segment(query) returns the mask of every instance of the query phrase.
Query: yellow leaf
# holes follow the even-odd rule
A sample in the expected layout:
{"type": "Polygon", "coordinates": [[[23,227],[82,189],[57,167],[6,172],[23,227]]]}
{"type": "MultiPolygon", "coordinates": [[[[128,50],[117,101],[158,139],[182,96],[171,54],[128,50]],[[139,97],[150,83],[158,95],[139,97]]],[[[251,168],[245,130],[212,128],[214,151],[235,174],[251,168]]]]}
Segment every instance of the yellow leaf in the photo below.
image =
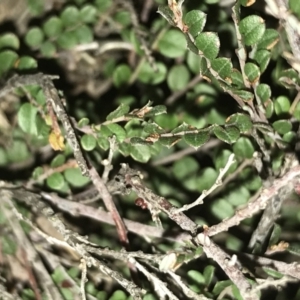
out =
{"type": "Polygon", "coordinates": [[[60,150],[61,151],[65,149],[64,138],[61,134],[56,132],[52,131],[49,136],[49,142],[52,148],[56,151],[60,150]]]}

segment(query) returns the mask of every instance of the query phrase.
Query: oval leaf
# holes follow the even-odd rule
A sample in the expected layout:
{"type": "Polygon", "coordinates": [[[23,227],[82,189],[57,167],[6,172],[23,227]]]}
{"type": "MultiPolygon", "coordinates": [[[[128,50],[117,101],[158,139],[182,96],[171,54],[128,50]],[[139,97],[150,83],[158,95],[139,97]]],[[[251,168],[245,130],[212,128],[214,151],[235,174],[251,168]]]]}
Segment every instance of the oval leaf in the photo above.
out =
{"type": "Polygon", "coordinates": [[[218,35],[214,32],[205,32],[198,35],[195,41],[195,43],[198,49],[202,52],[205,57],[211,60],[217,57],[217,56],[219,52],[220,45],[220,41],[218,35]]]}
{"type": "Polygon", "coordinates": [[[37,133],[36,120],[37,108],[33,106],[33,105],[29,103],[24,103],[20,108],[18,114],[18,123],[21,129],[25,132],[32,135],[36,135],[37,133]]]}
{"type": "Polygon", "coordinates": [[[7,33],[0,36],[0,49],[4,48],[8,48],[15,49],[15,50],[19,49],[20,43],[18,38],[15,34],[11,33],[7,33]]]}
{"type": "Polygon", "coordinates": [[[252,63],[246,63],[244,69],[245,74],[247,77],[248,81],[252,84],[254,84],[259,80],[260,76],[260,71],[258,66],[252,63]]]}
{"type": "Polygon", "coordinates": [[[245,44],[248,46],[256,44],[257,42],[261,40],[265,31],[265,21],[260,17],[256,15],[251,15],[241,20],[239,26],[240,33],[241,33],[245,44]]]}
{"type": "Polygon", "coordinates": [[[231,144],[235,142],[236,142],[240,135],[240,132],[238,128],[234,126],[229,126],[224,129],[220,126],[216,125],[215,127],[214,125],[213,131],[217,138],[227,143],[231,144]]]}
{"type": "Polygon", "coordinates": [[[221,57],[223,58],[217,58],[211,61],[211,65],[212,69],[216,71],[221,78],[224,79],[230,76],[231,74],[232,68],[232,64],[230,59],[221,57]]]}
{"type": "Polygon", "coordinates": [[[200,132],[193,134],[195,133],[188,133],[183,136],[183,140],[189,145],[195,148],[196,149],[200,147],[208,141],[210,137],[210,133],[207,131],[200,131],[200,132]]]}
{"type": "Polygon", "coordinates": [[[167,57],[171,58],[175,58],[180,57],[184,55],[186,51],[186,39],[182,32],[172,29],[168,31],[167,31],[159,41],[158,44],[158,49],[160,53],[167,57]]]}
{"type": "Polygon", "coordinates": [[[184,18],[184,22],[188,27],[189,32],[194,38],[198,36],[202,31],[205,25],[206,21],[206,14],[199,10],[192,10],[187,13],[184,18]]]}

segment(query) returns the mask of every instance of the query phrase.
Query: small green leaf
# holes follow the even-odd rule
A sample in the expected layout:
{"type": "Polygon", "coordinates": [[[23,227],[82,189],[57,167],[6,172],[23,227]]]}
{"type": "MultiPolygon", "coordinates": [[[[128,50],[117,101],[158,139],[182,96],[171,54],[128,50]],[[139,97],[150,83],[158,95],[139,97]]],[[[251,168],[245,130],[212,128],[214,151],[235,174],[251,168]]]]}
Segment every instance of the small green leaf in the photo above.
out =
{"type": "Polygon", "coordinates": [[[135,144],[131,144],[130,150],[130,154],[133,159],[139,162],[146,163],[151,158],[151,154],[150,149],[148,145],[135,144]]]}
{"type": "Polygon", "coordinates": [[[187,13],[184,18],[184,22],[188,27],[189,32],[194,38],[198,36],[202,31],[205,25],[206,21],[206,14],[199,10],[192,10],[187,13]]]}
{"type": "Polygon", "coordinates": [[[252,158],[255,150],[252,143],[251,142],[247,137],[240,137],[233,146],[233,150],[236,157],[240,157],[244,159],[247,158],[249,159],[252,158]]]}
{"type": "Polygon", "coordinates": [[[220,41],[218,35],[214,32],[205,32],[198,35],[195,41],[195,43],[197,47],[203,54],[207,59],[211,60],[217,57],[217,56],[219,52],[220,45],[220,41]]]}
{"type": "Polygon", "coordinates": [[[159,62],[156,63],[157,70],[156,72],[148,62],[145,62],[142,66],[139,74],[138,77],[139,80],[144,83],[154,85],[158,84],[164,81],[166,77],[167,72],[167,68],[166,67],[163,63],[159,62]]]}
{"type": "Polygon", "coordinates": [[[57,172],[52,174],[47,178],[46,182],[49,188],[56,190],[59,190],[63,188],[65,184],[65,181],[63,175],[61,173],[57,173],[57,172]]]}
{"type": "Polygon", "coordinates": [[[190,70],[195,74],[199,74],[200,70],[200,59],[201,59],[199,55],[197,55],[194,53],[190,51],[189,51],[187,55],[187,64],[190,70]]]}
{"type": "Polygon", "coordinates": [[[281,227],[277,224],[275,223],[273,228],[272,233],[270,237],[269,246],[275,245],[276,244],[280,241],[280,237],[282,232],[281,227]]]}
{"type": "Polygon", "coordinates": [[[164,146],[168,148],[169,148],[176,144],[176,143],[182,138],[174,136],[176,137],[160,137],[159,139],[159,143],[164,146]]]}
{"type": "Polygon", "coordinates": [[[260,78],[260,71],[258,66],[252,63],[246,63],[244,69],[245,74],[248,80],[251,84],[255,84],[260,78]]]}
{"type": "Polygon", "coordinates": [[[239,29],[242,35],[244,42],[247,46],[250,46],[255,44],[261,40],[265,31],[265,21],[260,17],[256,15],[250,15],[240,21],[239,25],[239,29]]]}
{"type": "Polygon", "coordinates": [[[195,174],[198,170],[200,166],[199,165],[199,164],[194,158],[190,157],[185,157],[177,161],[173,164],[172,171],[174,175],[178,180],[182,180],[189,177],[194,176],[195,174]]]}
{"type": "Polygon", "coordinates": [[[113,17],[114,21],[115,21],[120,24],[124,27],[125,27],[131,24],[131,17],[129,11],[120,11],[116,13],[113,17]]]}
{"type": "Polygon", "coordinates": [[[52,160],[50,164],[51,168],[56,168],[64,164],[66,160],[66,159],[65,155],[61,154],[59,154],[55,156],[52,160]]]}
{"type": "Polygon", "coordinates": [[[126,84],[130,78],[132,72],[129,66],[125,64],[120,64],[115,70],[113,74],[113,81],[115,86],[118,87],[122,86],[126,84]]]}
{"type": "Polygon", "coordinates": [[[233,68],[231,72],[231,75],[230,76],[232,81],[232,85],[234,85],[239,88],[243,88],[244,86],[243,77],[240,71],[236,69],[233,68]]]}
{"type": "Polygon", "coordinates": [[[283,71],[282,71],[279,77],[279,82],[287,88],[289,89],[297,87],[300,85],[300,79],[298,73],[293,69],[288,69],[283,71]]]}
{"type": "Polygon", "coordinates": [[[284,275],[279,272],[278,272],[273,269],[265,267],[262,267],[262,268],[265,272],[265,273],[274,278],[281,279],[284,275]]]}
{"type": "Polygon", "coordinates": [[[74,32],[75,32],[78,42],[78,43],[83,44],[91,43],[93,40],[94,39],[92,29],[86,25],[79,26],[81,27],[76,28],[74,32]]]}
{"type": "Polygon", "coordinates": [[[214,215],[220,220],[222,220],[231,217],[234,213],[234,209],[232,205],[227,201],[223,199],[219,199],[213,203],[212,210],[213,215],[214,215]]]}
{"type": "Polygon", "coordinates": [[[30,15],[35,16],[40,16],[45,10],[45,3],[43,1],[31,0],[27,0],[27,2],[26,2],[28,6],[29,12],[30,10],[30,15]]]}
{"type": "Polygon", "coordinates": [[[94,2],[99,12],[105,12],[113,5],[113,1],[111,0],[95,0],[94,2]]]}
{"type": "Polygon", "coordinates": [[[190,79],[190,74],[186,66],[184,65],[174,65],[176,66],[172,66],[171,70],[170,70],[167,78],[167,82],[169,87],[171,91],[178,91],[186,87],[190,79]]]}
{"type": "Polygon", "coordinates": [[[97,144],[95,137],[93,135],[85,134],[81,137],[81,144],[84,150],[88,151],[92,151],[96,146],[96,142],[97,144]]]}
{"type": "Polygon", "coordinates": [[[106,150],[104,151],[108,150],[110,145],[109,146],[109,142],[107,138],[99,137],[101,138],[97,138],[98,145],[104,150],[106,150]]]}
{"type": "Polygon", "coordinates": [[[198,271],[194,270],[189,270],[187,274],[189,278],[193,279],[197,284],[203,284],[205,283],[205,279],[203,275],[198,271]]]}
{"type": "Polygon", "coordinates": [[[18,62],[17,67],[17,69],[21,70],[36,69],[38,66],[37,61],[33,58],[29,56],[22,56],[18,62]]]}
{"type": "Polygon", "coordinates": [[[236,142],[240,135],[240,132],[238,128],[234,126],[229,126],[224,129],[220,126],[217,125],[213,127],[213,131],[217,138],[227,143],[231,144],[236,142]]]}
{"type": "Polygon", "coordinates": [[[44,39],[44,34],[42,30],[38,27],[34,27],[30,28],[25,37],[25,43],[30,47],[34,48],[39,47],[42,43],[44,39]]]}
{"type": "Polygon", "coordinates": [[[294,14],[298,17],[299,20],[300,18],[300,4],[298,0],[289,0],[289,7],[294,14]]]}
{"type": "Polygon", "coordinates": [[[250,92],[243,90],[239,90],[233,89],[232,92],[243,100],[243,101],[248,102],[253,100],[254,99],[254,95],[250,92]]]}
{"type": "Polygon", "coordinates": [[[30,155],[29,151],[25,142],[20,140],[14,140],[13,144],[11,145],[10,146],[9,151],[7,151],[7,157],[10,162],[21,162],[27,160],[30,155]]]}
{"type": "Polygon", "coordinates": [[[256,95],[259,97],[262,102],[263,103],[264,103],[271,98],[271,89],[269,85],[265,84],[259,84],[256,88],[256,95]]]}
{"type": "Polygon", "coordinates": [[[232,64],[230,59],[221,57],[222,58],[217,58],[212,60],[211,62],[211,66],[213,70],[215,70],[222,79],[224,79],[230,76],[232,71],[232,64]]]}
{"type": "Polygon", "coordinates": [[[232,292],[235,300],[243,300],[245,299],[241,296],[239,288],[235,285],[232,285],[232,292]]]}
{"type": "Polygon", "coordinates": [[[271,55],[270,51],[266,50],[259,50],[257,51],[256,51],[253,58],[258,64],[260,68],[260,71],[263,72],[265,71],[269,63],[271,56],[271,55]]]}
{"type": "Polygon", "coordinates": [[[10,48],[15,50],[19,49],[20,43],[18,38],[15,34],[11,33],[7,33],[0,36],[0,49],[6,48],[10,48]]]}
{"type": "Polygon", "coordinates": [[[108,300],[126,300],[127,298],[127,296],[124,291],[120,290],[118,290],[114,292],[108,300]]]}
{"type": "Polygon", "coordinates": [[[1,52],[0,53],[0,76],[4,73],[8,71],[14,67],[14,65],[18,58],[18,55],[14,52],[10,50],[6,50],[1,52]]]}
{"type": "Polygon", "coordinates": [[[199,133],[188,133],[183,136],[183,140],[189,145],[195,148],[196,149],[200,147],[206,143],[210,138],[210,132],[205,130],[201,131],[197,132],[199,133]]]}
{"type": "Polygon", "coordinates": [[[111,120],[124,116],[129,112],[130,108],[128,105],[122,103],[118,108],[109,114],[106,118],[106,120],[111,120]]]}
{"type": "Polygon", "coordinates": [[[215,269],[215,267],[211,265],[207,266],[206,266],[203,272],[203,275],[205,279],[205,285],[208,287],[210,285],[214,275],[215,269]]]}
{"type": "Polygon", "coordinates": [[[59,35],[58,39],[57,40],[57,44],[63,49],[64,49],[68,50],[73,48],[78,44],[78,40],[77,37],[76,32],[72,31],[66,31],[59,35]]]}
{"type": "Polygon", "coordinates": [[[294,132],[287,132],[287,133],[283,135],[283,141],[289,144],[295,141],[296,139],[296,133],[294,132]]]}
{"type": "Polygon", "coordinates": [[[80,21],[80,17],[79,12],[76,6],[67,6],[62,12],[60,16],[61,20],[62,20],[63,24],[66,28],[72,26],[76,24],[80,21]]]}
{"type": "Polygon", "coordinates": [[[88,5],[83,6],[80,11],[79,14],[80,20],[85,23],[94,23],[96,21],[97,15],[97,9],[92,5],[86,4],[88,5]]]}
{"type": "Polygon", "coordinates": [[[161,15],[168,21],[170,25],[175,26],[176,26],[175,22],[173,21],[174,17],[174,15],[172,11],[169,7],[170,6],[164,5],[159,5],[158,10],[157,12],[161,15]]]}
{"type": "Polygon", "coordinates": [[[272,125],[275,131],[276,131],[280,134],[283,135],[291,131],[292,129],[292,125],[290,121],[288,120],[277,120],[279,121],[275,121],[272,125]]]}
{"type": "Polygon", "coordinates": [[[64,176],[67,182],[73,186],[78,188],[82,187],[86,185],[90,182],[90,179],[87,177],[82,175],[80,169],[78,168],[69,168],[64,171],[64,176]]]}
{"type": "Polygon", "coordinates": [[[252,122],[250,116],[243,114],[239,113],[235,113],[237,114],[232,115],[226,119],[226,125],[233,125],[237,127],[240,131],[241,133],[245,133],[252,129],[252,122]]]}
{"type": "Polygon", "coordinates": [[[273,116],[274,108],[274,104],[272,100],[270,99],[269,99],[263,104],[265,105],[266,115],[267,118],[271,118],[272,114],[273,116]]]}
{"type": "Polygon", "coordinates": [[[161,134],[165,132],[160,126],[155,123],[147,123],[144,127],[144,129],[143,129],[145,133],[150,134],[161,134]]]}
{"type": "Polygon", "coordinates": [[[261,39],[257,45],[258,50],[259,49],[263,49],[270,50],[276,45],[279,40],[279,34],[277,30],[273,29],[266,29],[261,39]]]}
{"type": "Polygon", "coordinates": [[[54,56],[56,52],[56,48],[54,44],[52,42],[48,41],[45,42],[41,45],[40,50],[43,56],[47,57],[45,58],[50,58],[54,56]]]}
{"type": "Polygon", "coordinates": [[[182,57],[185,54],[186,50],[186,39],[184,35],[184,34],[177,30],[171,29],[165,33],[159,41],[158,44],[158,49],[160,53],[167,57],[172,58],[182,57]]]}
{"type": "Polygon", "coordinates": [[[118,142],[123,142],[126,137],[126,130],[125,132],[124,128],[117,124],[110,124],[106,125],[107,129],[111,132],[111,135],[109,136],[115,135],[118,142]]]}
{"type": "Polygon", "coordinates": [[[39,89],[35,96],[36,100],[38,104],[43,105],[46,103],[46,98],[44,93],[42,89],[39,88],[39,89]]]}
{"type": "Polygon", "coordinates": [[[79,120],[77,125],[78,125],[79,128],[82,128],[86,126],[90,123],[90,120],[87,118],[83,118],[79,120]]]}
{"type": "Polygon", "coordinates": [[[217,296],[218,295],[226,288],[232,284],[231,280],[228,280],[224,281],[218,281],[215,285],[213,289],[212,293],[217,296]]]}
{"type": "Polygon", "coordinates": [[[175,128],[178,124],[178,115],[174,113],[175,114],[168,113],[170,114],[162,115],[155,116],[154,121],[160,126],[166,130],[175,128]]]}
{"type": "Polygon", "coordinates": [[[32,135],[36,135],[37,133],[36,120],[37,108],[31,104],[29,103],[24,103],[20,108],[18,114],[18,123],[20,127],[24,132],[32,135]]]}
{"type": "Polygon", "coordinates": [[[279,116],[283,114],[288,114],[290,109],[290,103],[289,99],[285,96],[278,96],[274,101],[274,106],[276,114],[279,116]]]}
{"type": "Polygon", "coordinates": [[[162,114],[166,114],[166,106],[164,105],[158,105],[153,107],[152,108],[152,109],[146,113],[145,114],[144,116],[147,117],[153,116],[157,116],[162,114]]]}
{"type": "Polygon", "coordinates": [[[197,189],[199,192],[203,192],[204,190],[208,190],[215,182],[218,176],[218,174],[216,170],[210,167],[203,169],[197,179],[197,189]]]}
{"type": "Polygon", "coordinates": [[[54,16],[50,18],[43,24],[43,29],[45,34],[50,38],[54,38],[59,36],[61,34],[63,26],[62,22],[58,17],[54,16]]]}

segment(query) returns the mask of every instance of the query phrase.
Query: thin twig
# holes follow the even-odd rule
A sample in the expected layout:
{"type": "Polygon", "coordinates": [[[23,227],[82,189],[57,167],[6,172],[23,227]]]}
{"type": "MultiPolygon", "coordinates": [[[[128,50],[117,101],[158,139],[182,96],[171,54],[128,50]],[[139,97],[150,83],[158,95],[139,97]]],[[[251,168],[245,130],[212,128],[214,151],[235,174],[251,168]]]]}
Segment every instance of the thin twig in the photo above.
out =
{"type": "Polygon", "coordinates": [[[229,157],[227,162],[224,168],[220,169],[219,175],[216,180],[215,182],[210,189],[206,191],[206,190],[202,192],[202,193],[193,203],[185,205],[177,210],[179,212],[185,211],[195,206],[202,204],[204,199],[216,189],[217,187],[222,185],[222,179],[233,163],[235,163],[234,156],[234,154],[231,154],[229,157]]]}

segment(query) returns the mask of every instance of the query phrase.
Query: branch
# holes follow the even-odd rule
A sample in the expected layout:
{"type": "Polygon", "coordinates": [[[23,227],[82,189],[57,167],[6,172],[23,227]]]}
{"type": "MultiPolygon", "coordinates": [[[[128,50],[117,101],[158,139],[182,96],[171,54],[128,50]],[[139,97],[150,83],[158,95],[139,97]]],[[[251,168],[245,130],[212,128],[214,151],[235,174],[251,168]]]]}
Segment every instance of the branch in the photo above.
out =
{"type": "Polygon", "coordinates": [[[216,181],[210,189],[206,191],[205,189],[202,193],[193,203],[185,205],[177,210],[177,212],[180,212],[188,210],[193,207],[198,205],[202,204],[205,197],[212,193],[216,188],[222,185],[222,179],[233,163],[235,163],[234,156],[234,154],[231,154],[229,157],[227,162],[224,168],[222,169],[220,169],[219,175],[216,180],[216,181]]]}
{"type": "Polygon", "coordinates": [[[287,185],[291,182],[295,182],[300,174],[300,166],[298,166],[293,168],[282,177],[282,178],[275,180],[273,184],[268,188],[263,189],[259,197],[251,201],[243,208],[236,211],[235,215],[227,219],[216,225],[210,227],[207,232],[208,236],[212,236],[224,231],[227,231],[230,227],[238,225],[242,220],[249,218],[261,210],[265,209],[270,199],[274,197],[279,191],[279,190],[287,185]]]}

